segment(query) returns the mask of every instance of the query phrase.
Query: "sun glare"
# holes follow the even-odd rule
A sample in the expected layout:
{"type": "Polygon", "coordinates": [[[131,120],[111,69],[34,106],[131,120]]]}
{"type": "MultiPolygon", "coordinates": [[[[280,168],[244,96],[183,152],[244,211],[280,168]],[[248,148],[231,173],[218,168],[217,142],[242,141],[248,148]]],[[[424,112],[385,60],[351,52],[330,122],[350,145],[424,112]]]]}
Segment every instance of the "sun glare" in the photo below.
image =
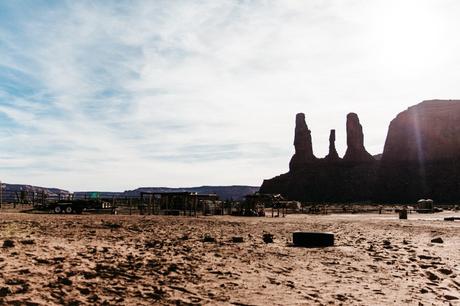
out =
{"type": "Polygon", "coordinates": [[[374,26],[372,30],[373,41],[377,40],[376,47],[377,47],[378,61],[388,69],[401,71],[408,70],[415,72],[428,69],[439,64],[442,59],[443,45],[442,43],[446,34],[444,21],[438,9],[423,1],[398,1],[391,6],[387,5],[378,8],[373,23],[374,26]]]}

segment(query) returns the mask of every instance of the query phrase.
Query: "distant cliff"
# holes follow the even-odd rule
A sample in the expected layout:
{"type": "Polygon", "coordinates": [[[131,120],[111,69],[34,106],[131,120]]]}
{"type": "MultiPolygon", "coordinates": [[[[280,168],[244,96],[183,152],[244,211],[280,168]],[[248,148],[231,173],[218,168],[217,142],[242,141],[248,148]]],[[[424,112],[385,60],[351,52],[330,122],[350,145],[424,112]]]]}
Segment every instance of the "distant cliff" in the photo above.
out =
{"type": "Polygon", "coordinates": [[[59,199],[60,195],[63,198],[71,193],[69,191],[57,188],[51,188],[20,184],[11,184],[3,183],[4,187],[2,191],[2,201],[6,203],[7,202],[19,202],[22,200],[26,200],[31,201],[35,197],[36,199],[41,198],[43,193],[47,199],[59,199]]]}
{"type": "Polygon", "coordinates": [[[413,202],[420,198],[431,198],[439,202],[450,202],[460,200],[460,100],[430,100],[418,104],[399,114],[390,124],[383,154],[372,156],[365,150],[363,129],[356,114],[348,113],[346,126],[347,134],[347,151],[342,159],[338,156],[335,146],[335,130],[331,130],[329,149],[329,154],[323,159],[316,158],[312,152],[311,132],[305,124],[305,114],[297,114],[294,141],[295,153],[291,160],[289,172],[263,182],[260,192],[267,193],[280,193],[290,199],[305,201],[329,202],[379,201],[384,202],[413,202]]]}
{"type": "Polygon", "coordinates": [[[382,157],[375,197],[379,200],[388,201],[395,199],[403,201],[412,201],[417,198],[432,198],[438,201],[450,202],[460,200],[460,100],[430,100],[411,107],[397,115],[397,117],[391,121],[382,157]]]}

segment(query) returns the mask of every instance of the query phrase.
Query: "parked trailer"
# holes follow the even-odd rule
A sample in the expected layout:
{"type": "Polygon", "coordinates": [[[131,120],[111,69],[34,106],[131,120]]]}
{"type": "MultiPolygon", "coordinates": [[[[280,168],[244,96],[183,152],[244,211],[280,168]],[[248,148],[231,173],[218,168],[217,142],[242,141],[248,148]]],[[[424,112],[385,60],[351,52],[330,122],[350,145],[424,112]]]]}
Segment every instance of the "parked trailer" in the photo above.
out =
{"type": "Polygon", "coordinates": [[[79,214],[85,211],[93,211],[108,210],[112,213],[114,213],[116,207],[111,203],[99,200],[88,200],[81,199],[77,200],[63,200],[45,204],[41,205],[36,209],[46,211],[57,214],[62,213],[72,214],[70,213],[79,214]]]}

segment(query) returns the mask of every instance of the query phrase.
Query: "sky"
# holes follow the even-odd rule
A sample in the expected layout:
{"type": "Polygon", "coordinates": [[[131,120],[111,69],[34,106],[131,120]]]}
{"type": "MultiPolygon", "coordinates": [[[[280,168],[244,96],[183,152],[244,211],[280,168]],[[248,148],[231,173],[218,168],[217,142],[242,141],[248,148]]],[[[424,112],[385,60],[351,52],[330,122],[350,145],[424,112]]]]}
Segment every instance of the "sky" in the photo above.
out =
{"type": "Polygon", "coordinates": [[[314,154],[323,158],[328,152],[329,129],[336,129],[339,156],[346,151],[346,114],[356,111],[363,126],[365,146],[372,155],[382,152],[389,123],[399,112],[426,99],[454,99],[460,97],[460,39],[458,35],[460,2],[452,0],[376,1],[371,0],[309,1],[288,0],[130,1],[0,1],[0,180],[10,183],[21,183],[62,188],[70,190],[96,190],[119,191],[143,186],[260,185],[263,180],[286,172],[293,152],[295,113],[303,112],[312,135],[314,154]]]}

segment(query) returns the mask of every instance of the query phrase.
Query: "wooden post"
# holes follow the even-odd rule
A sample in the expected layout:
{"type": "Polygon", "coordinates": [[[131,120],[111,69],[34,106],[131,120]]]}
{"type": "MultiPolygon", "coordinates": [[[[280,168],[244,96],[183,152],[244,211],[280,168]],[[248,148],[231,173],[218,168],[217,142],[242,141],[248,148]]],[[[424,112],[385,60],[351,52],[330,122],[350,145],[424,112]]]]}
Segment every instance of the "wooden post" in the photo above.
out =
{"type": "Polygon", "coordinates": [[[151,215],[152,213],[152,195],[149,195],[149,199],[148,210],[148,214],[151,215]]]}
{"type": "Polygon", "coordinates": [[[197,217],[197,209],[198,199],[196,196],[193,202],[194,208],[194,216],[197,217]]]}

